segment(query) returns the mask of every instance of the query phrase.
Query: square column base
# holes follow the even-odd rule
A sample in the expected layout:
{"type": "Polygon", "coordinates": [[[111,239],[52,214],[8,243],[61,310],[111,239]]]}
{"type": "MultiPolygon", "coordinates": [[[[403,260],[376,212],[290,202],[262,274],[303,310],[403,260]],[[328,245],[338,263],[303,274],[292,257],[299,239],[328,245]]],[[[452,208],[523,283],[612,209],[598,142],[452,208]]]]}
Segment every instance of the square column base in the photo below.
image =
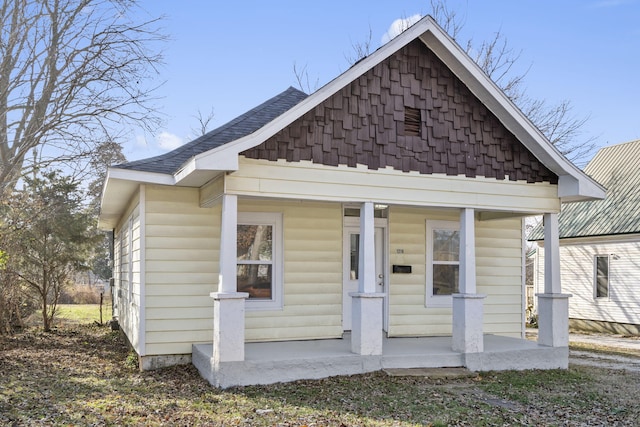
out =
{"type": "Polygon", "coordinates": [[[452,294],[453,321],[452,332],[452,350],[463,353],[476,353],[483,352],[484,337],[483,334],[483,302],[487,295],[477,294],[452,294]]]}
{"type": "Polygon", "coordinates": [[[209,295],[214,299],[213,351],[212,358],[212,362],[214,366],[218,366],[221,362],[244,361],[245,322],[245,300],[250,294],[242,292],[227,293],[223,292],[214,292],[209,295]]]}
{"type": "Polygon", "coordinates": [[[352,352],[361,355],[382,355],[383,327],[383,312],[382,308],[384,293],[350,293],[352,300],[352,321],[351,344],[352,352]]]}
{"type": "Polygon", "coordinates": [[[544,294],[536,294],[538,301],[538,344],[553,347],[567,347],[569,343],[569,337],[568,326],[569,322],[568,313],[569,298],[573,295],[567,294],[542,293],[544,294]]]}

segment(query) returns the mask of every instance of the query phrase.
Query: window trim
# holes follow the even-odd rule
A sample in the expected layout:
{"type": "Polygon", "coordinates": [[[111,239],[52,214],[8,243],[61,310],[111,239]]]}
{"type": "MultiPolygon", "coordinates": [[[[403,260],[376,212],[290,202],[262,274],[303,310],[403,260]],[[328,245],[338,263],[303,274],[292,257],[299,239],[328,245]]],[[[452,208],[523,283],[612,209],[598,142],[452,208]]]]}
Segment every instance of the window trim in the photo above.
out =
{"type": "MultiPolygon", "coordinates": [[[[426,220],[426,279],[425,306],[430,307],[447,308],[452,306],[452,295],[433,295],[433,230],[442,229],[460,231],[460,223],[457,221],[441,220],[426,220]]],[[[453,262],[447,262],[447,264],[460,266],[460,262],[458,259],[457,263],[453,262]]]]}
{"type": "MultiPolygon", "coordinates": [[[[283,264],[284,259],[283,242],[283,225],[282,213],[274,212],[238,212],[237,225],[268,225],[272,226],[272,272],[273,276],[272,281],[272,298],[269,300],[258,300],[246,298],[245,310],[249,311],[256,311],[279,310],[283,309],[283,264]]],[[[236,258],[236,267],[237,265],[237,256],[236,258]]]]}
{"type": "Polygon", "coordinates": [[[610,296],[611,276],[611,258],[609,254],[595,254],[593,260],[593,296],[596,301],[600,301],[609,300],[610,296]],[[606,296],[598,296],[598,258],[603,258],[607,260],[607,284],[606,288],[607,292],[606,296]]]}
{"type": "Polygon", "coordinates": [[[133,257],[133,226],[134,218],[133,220],[133,214],[129,217],[127,234],[128,234],[127,241],[128,239],[128,280],[128,297],[130,302],[133,303],[133,266],[134,262],[133,257]]]}

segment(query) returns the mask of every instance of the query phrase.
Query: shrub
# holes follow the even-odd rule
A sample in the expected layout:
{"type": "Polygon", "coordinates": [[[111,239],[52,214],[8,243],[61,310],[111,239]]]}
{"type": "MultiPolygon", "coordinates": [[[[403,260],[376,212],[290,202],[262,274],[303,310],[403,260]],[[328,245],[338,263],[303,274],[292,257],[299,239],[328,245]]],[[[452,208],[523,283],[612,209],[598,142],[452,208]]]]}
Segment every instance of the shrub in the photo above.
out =
{"type": "Polygon", "coordinates": [[[94,286],[80,285],[67,287],[63,290],[58,303],[65,304],[100,304],[100,289],[94,286]]]}

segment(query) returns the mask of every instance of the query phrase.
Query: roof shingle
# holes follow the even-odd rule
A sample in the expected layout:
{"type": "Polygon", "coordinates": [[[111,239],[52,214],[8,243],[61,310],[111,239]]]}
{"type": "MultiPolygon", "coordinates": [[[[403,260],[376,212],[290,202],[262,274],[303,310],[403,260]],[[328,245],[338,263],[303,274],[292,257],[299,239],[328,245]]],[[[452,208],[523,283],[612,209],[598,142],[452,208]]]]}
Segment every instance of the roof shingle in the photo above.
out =
{"type": "Polygon", "coordinates": [[[303,92],[292,87],[223,125],[194,140],[183,145],[167,153],[153,157],[113,166],[115,168],[169,174],[173,174],[186,162],[192,157],[251,134],[290,109],[308,96],[303,92]]]}

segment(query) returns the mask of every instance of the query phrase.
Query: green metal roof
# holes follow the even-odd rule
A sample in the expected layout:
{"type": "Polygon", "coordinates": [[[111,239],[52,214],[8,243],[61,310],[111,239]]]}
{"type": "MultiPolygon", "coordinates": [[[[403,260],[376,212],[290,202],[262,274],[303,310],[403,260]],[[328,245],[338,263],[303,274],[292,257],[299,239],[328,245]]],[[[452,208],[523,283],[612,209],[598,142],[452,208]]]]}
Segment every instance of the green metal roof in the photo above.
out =
{"type": "MultiPolygon", "coordinates": [[[[561,238],[613,235],[636,233],[640,233],[640,140],[630,142],[602,148],[584,169],[585,173],[607,188],[607,197],[603,200],[590,201],[564,204],[559,215],[559,233],[561,238]]],[[[531,233],[528,240],[543,240],[543,229],[540,224],[531,233]]]]}

